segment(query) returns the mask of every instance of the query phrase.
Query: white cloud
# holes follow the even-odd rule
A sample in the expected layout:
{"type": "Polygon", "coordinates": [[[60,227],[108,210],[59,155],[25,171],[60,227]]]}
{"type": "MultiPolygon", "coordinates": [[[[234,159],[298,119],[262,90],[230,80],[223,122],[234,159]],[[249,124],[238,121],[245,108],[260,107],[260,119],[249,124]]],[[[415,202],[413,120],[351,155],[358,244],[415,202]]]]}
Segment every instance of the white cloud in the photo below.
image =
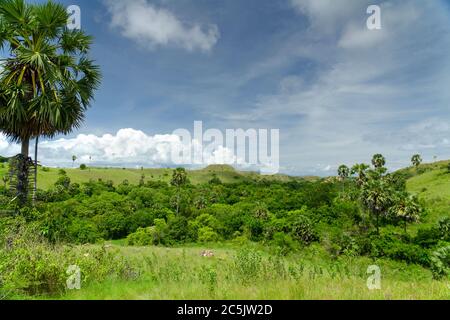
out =
{"type": "MultiPolygon", "coordinates": [[[[172,159],[172,152],[180,152],[188,149],[193,150],[200,144],[195,140],[189,141],[182,141],[179,136],[171,134],[150,136],[141,131],[128,128],[119,130],[115,135],[107,134],[101,136],[81,134],[73,138],[68,139],[64,138],[52,141],[44,141],[39,144],[39,161],[45,165],[58,167],[71,166],[72,162],[72,155],[77,155],[77,165],[82,163],[96,165],[128,167],[142,166],[155,167],[166,167],[175,165],[172,159]]],[[[215,149],[204,153],[203,164],[198,167],[214,164],[235,163],[237,167],[245,168],[245,164],[237,160],[233,152],[225,147],[221,146],[215,149]]],[[[8,142],[4,136],[0,134],[0,156],[13,156],[20,152],[19,146],[8,142]]]]}
{"type": "Polygon", "coordinates": [[[217,42],[220,36],[217,25],[210,25],[204,26],[197,23],[190,23],[183,21],[170,11],[163,8],[158,8],[144,0],[106,0],[105,2],[112,17],[111,26],[119,30],[123,36],[135,41],[140,45],[153,49],[159,46],[170,46],[181,47],[189,51],[193,51],[198,50],[206,52],[211,50],[217,42]]]}
{"type": "Polygon", "coordinates": [[[449,158],[448,125],[445,121],[450,115],[448,109],[450,77],[450,61],[448,54],[450,47],[450,36],[449,13],[441,1],[423,2],[415,0],[382,2],[382,30],[370,31],[366,28],[366,11],[369,1],[348,0],[344,1],[324,0],[291,0],[297,10],[309,18],[310,27],[299,32],[305,41],[298,43],[298,48],[290,49],[297,54],[289,56],[290,61],[307,60],[318,66],[313,75],[303,72],[296,75],[291,74],[281,81],[278,93],[259,97],[253,110],[229,115],[231,121],[237,116],[261,123],[268,123],[281,115],[290,126],[281,129],[282,141],[281,151],[282,163],[298,163],[297,172],[315,172],[315,162],[330,163],[330,169],[344,163],[368,162],[372,154],[383,152],[387,157],[391,168],[408,165],[412,152],[423,152],[424,158],[431,159],[434,154],[449,158]]]}

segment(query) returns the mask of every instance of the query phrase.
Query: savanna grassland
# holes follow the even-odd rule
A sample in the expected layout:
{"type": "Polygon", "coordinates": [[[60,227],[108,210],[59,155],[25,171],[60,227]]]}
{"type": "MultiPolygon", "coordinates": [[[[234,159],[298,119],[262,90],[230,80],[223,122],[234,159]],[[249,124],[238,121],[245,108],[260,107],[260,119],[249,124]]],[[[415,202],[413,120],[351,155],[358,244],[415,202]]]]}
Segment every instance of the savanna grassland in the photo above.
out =
{"type": "MultiPolygon", "coordinates": [[[[161,169],[40,169],[43,179],[51,186],[38,192],[37,206],[18,210],[13,217],[3,216],[2,223],[1,294],[6,299],[448,299],[450,295],[448,268],[449,214],[450,203],[447,191],[450,180],[446,162],[409,168],[392,174],[381,171],[380,175],[372,178],[389,180],[390,193],[407,193],[412,202],[400,208],[420,206],[417,219],[404,220],[388,208],[377,219],[361,198],[364,191],[357,171],[345,178],[317,178],[263,177],[253,173],[244,173],[225,166],[214,166],[196,171],[161,169]],[[81,272],[81,290],[67,290],[67,267],[77,265],[81,272]],[[381,290],[368,290],[368,271],[370,265],[379,266],[381,273],[381,290]],[[116,179],[121,183],[107,180],[108,174],[116,179]]],[[[9,208],[8,189],[3,189],[2,207],[9,208]]],[[[367,180],[375,169],[366,168],[367,180]]],[[[397,208],[393,202],[389,206],[397,208]]]]}

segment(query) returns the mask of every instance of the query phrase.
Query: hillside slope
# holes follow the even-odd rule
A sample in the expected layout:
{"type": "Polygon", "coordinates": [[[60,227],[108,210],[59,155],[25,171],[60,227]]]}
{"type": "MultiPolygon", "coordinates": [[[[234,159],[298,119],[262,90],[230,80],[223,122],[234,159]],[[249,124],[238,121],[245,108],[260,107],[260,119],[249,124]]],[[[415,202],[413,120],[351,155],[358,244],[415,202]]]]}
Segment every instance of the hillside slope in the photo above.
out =
{"type": "Polygon", "coordinates": [[[414,176],[407,180],[407,187],[408,191],[418,196],[421,200],[425,202],[428,209],[421,221],[424,224],[431,226],[441,219],[446,216],[450,216],[450,174],[447,168],[450,161],[444,161],[431,164],[425,164],[420,166],[418,170],[411,168],[403,170],[404,172],[414,176]]]}
{"type": "MultiPolygon", "coordinates": [[[[116,186],[126,180],[133,184],[138,184],[142,176],[144,176],[144,181],[159,181],[170,182],[172,177],[173,169],[144,169],[112,168],[90,168],[81,171],[78,167],[73,169],[64,169],[73,183],[80,183],[87,182],[91,179],[95,181],[99,179],[106,181],[111,180],[116,186]]],[[[224,183],[242,182],[248,180],[258,180],[267,179],[273,181],[284,181],[284,182],[301,179],[317,179],[314,177],[306,177],[302,178],[294,177],[290,177],[286,175],[262,176],[254,172],[237,171],[230,166],[214,165],[200,170],[188,170],[188,177],[192,184],[206,183],[216,176],[224,183]]],[[[41,189],[47,189],[52,186],[57,181],[59,169],[55,168],[47,168],[45,172],[41,167],[38,171],[38,187],[41,189]]],[[[7,165],[0,166],[0,179],[8,173],[7,165]]]]}

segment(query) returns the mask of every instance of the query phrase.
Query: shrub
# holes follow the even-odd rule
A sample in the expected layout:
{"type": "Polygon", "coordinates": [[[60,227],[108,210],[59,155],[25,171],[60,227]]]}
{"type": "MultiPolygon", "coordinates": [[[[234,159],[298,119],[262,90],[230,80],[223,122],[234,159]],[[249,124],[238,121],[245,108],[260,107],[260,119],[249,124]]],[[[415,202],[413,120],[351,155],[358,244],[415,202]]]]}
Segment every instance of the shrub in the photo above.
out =
{"type": "Polygon", "coordinates": [[[297,244],[296,243],[289,234],[287,234],[280,232],[278,232],[273,235],[273,239],[272,244],[279,248],[280,249],[282,254],[286,254],[289,252],[293,251],[297,248],[297,244]]]}
{"type": "Polygon", "coordinates": [[[430,260],[431,260],[431,267],[433,274],[433,275],[436,279],[440,279],[447,276],[450,276],[450,246],[446,246],[446,247],[441,248],[434,252],[433,253],[430,260]]]}
{"type": "Polygon", "coordinates": [[[439,233],[441,240],[450,241],[450,217],[445,217],[438,222],[438,227],[439,233]]]}
{"type": "Polygon", "coordinates": [[[420,228],[417,233],[417,235],[414,239],[414,242],[422,247],[426,248],[430,248],[434,246],[438,243],[441,236],[440,231],[436,228],[420,228]]]}
{"type": "Polygon", "coordinates": [[[421,265],[425,267],[429,267],[430,263],[429,255],[427,251],[418,245],[408,242],[408,239],[402,239],[400,235],[387,231],[378,236],[371,236],[368,240],[371,244],[371,255],[378,258],[385,257],[395,260],[404,261],[408,263],[417,264],[421,265]]]}
{"type": "Polygon", "coordinates": [[[164,242],[167,232],[167,226],[166,222],[162,219],[155,219],[154,226],[149,227],[145,228],[140,228],[134,233],[130,234],[127,238],[126,243],[131,246],[147,246],[158,245],[164,242]]]}
{"type": "Polygon", "coordinates": [[[202,243],[213,242],[215,242],[219,240],[219,236],[211,227],[205,226],[206,227],[201,227],[198,231],[198,241],[202,243]]]}
{"type": "Polygon", "coordinates": [[[292,234],[294,238],[302,242],[303,244],[308,245],[313,242],[318,240],[318,236],[309,218],[305,216],[299,215],[294,220],[292,224],[292,234]]]}
{"type": "Polygon", "coordinates": [[[79,170],[87,170],[87,165],[85,164],[81,164],[79,168],[81,169],[79,170]]]}
{"type": "Polygon", "coordinates": [[[127,245],[132,246],[149,246],[158,245],[159,243],[158,235],[157,234],[156,227],[152,226],[154,227],[141,228],[137,228],[139,229],[134,233],[130,234],[126,239],[126,241],[127,245]]]}
{"type": "Polygon", "coordinates": [[[34,295],[56,295],[63,294],[67,287],[66,282],[68,278],[67,270],[69,266],[74,265],[80,268],[82,286],[89,283],[100,282],[112,277],[127,279],[137,274],[127,261],[118,257],[117,253],[101,248],[84,247],[80,248],[69,248],[59,245],[55,246],[49,245],[45,239],[39,235],[39,229],[33,224],[26,224],[23,220],[15,218],[14,220],[2,220],[0,224],[0,295],[6,296],[29,294],[34,295]]]}

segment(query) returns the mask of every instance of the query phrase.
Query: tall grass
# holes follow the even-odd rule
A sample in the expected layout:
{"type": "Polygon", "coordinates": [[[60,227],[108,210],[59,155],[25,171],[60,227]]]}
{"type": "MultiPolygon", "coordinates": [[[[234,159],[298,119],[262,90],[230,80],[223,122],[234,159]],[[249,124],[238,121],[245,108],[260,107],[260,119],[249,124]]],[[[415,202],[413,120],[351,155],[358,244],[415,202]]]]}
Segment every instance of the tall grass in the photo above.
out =
{"type": "Polygon", "coordinates": [[[363,258],[346,258],[332,261],[316,252],[314,247],[309,253],[284,257],[249,248],[233,250],[221,249],[215,251],[215,257],[209,258],[201,257],[199,249],[184,248],[176,249],[154,248],[119,248],[120,252],[141,269],[141,276],[133,281],[111,280],[87,286],[78,291],[72,291],[62,297],[64,299],[142,299],[152,300],[167,299],[173,300],[196,299],[257,299],[280,299],[284,300],[291,299],[449,299],[450,289],[445,281],[433,281],[430,272],[420,267],[384,260],[373,261],[363,258]],[[382,273],[382,290],[369,290],[367,286],[367,267],[374,264],[380,266],[382,273]]]}

